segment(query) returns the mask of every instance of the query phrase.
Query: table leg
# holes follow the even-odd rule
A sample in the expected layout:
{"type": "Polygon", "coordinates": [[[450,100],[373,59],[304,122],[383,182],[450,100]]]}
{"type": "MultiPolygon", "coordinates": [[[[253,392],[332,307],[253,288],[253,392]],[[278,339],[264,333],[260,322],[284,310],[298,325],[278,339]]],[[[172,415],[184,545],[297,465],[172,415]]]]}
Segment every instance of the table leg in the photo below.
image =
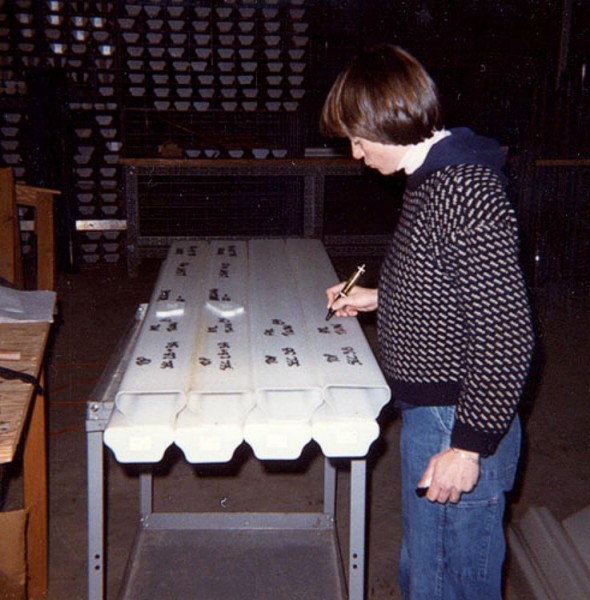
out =
{"type": "Polygon", "coordinates": [[[104,552],[104,464],[103,435],[102,431],[87,432],[87,483],[88,497],[87,501],[88,513],[87,517],[88,523],[88,600],[101,600],[104,596],[105,571],[104,552]]]}
{"type": "Polygon", "coordinates": [[[148,469],[142,472],[139,479],[140,487],[140,512],[141,518],[145,518],[152,514],[153,510],[153,477],[151,469],[148,466],[148,469]]]}
{"type": "Polygon", "coordinates": [[[350,508],[350,538],[349,561],[349,600],[363,600],[365,588],[365,540],[366,518],[366,460],[362,459],[351,460],[350,508]]]}
{"type": "Polygon", "coordinates": [[[336,510],[336,498],[337,476],[336,468],[332,464],[329,458],[325,457],[324,460],[324,505],[323,512],[334,517],[336,510]]]}
{"type": "MultiPolygon", "coordinates": [[[[48,502],[47,460],[46,411],[45,398],[42,393],[34,395],[28,433],[24,443],[23,467],[24,503],[28,513],[27,541],[28,583],[28,595],[32,598],[44,597],[47,593],[48,583],[48,502]]],[[[45,374],[41,372],[40,379],[41,385],[45,388],[45,374]]]]}

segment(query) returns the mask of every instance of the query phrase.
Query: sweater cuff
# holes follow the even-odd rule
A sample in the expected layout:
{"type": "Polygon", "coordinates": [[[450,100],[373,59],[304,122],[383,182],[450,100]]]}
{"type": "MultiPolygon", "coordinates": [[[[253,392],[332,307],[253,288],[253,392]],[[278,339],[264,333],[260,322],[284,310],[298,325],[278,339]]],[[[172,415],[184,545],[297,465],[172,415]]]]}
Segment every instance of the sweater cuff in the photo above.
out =
{"type": "Polygon", "coordinates": [[[451,446],[455,448],[479,453],[483,459],[493,454],[504,435],[493,432],[478,431],[456,419],[451,436],[451,446]]]}

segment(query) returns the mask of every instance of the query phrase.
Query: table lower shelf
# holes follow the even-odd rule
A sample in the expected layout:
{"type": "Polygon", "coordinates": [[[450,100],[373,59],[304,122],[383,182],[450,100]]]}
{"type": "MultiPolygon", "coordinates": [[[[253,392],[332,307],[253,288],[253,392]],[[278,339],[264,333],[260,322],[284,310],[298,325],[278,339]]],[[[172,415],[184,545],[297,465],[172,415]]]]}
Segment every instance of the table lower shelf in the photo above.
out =
{"type": "Polygon", "coordinates": [[[168,600],[343,600],[347,598],[335,526],[327,526],[322,514],[318,514],[315,524],[310,521],[309,526],[275,527],[270,521],[266,527],[264,521],[249,514],[256,521],[251,528],[241,524],[236,527],[184,529],[149,524],[138,531],[119,598],[123,600],[168,600]]]}

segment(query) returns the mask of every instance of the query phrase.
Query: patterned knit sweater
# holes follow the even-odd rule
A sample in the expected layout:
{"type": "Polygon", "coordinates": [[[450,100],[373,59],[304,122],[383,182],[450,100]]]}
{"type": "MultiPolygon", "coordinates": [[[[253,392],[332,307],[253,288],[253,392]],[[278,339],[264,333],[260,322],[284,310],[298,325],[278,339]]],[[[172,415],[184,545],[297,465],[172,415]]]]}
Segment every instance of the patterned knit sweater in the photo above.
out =
{"type": "Polygon", "coordinates": [[[498,167],[504,159],[490,141],[462,128],[439,142],[431,149],[422,167],[408,179],[401,215],[382,268],[379,290],[378,330],[383,367],[395,400],[417,406],[456,405],[457,409],[451,444],[463,449],[479,452],[484,456],[492,454],[512,422],[528,371],[533,345],[533,336],[529,305],[518,258],[518,236],[515,216],[504,189],[504,180],[498,167]]]}

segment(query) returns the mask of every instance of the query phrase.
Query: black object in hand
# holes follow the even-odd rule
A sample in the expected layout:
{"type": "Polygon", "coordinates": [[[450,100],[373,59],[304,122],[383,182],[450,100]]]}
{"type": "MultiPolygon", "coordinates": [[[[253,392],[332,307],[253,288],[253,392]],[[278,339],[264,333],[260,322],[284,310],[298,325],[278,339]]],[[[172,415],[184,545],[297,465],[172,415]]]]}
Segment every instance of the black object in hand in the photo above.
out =
{"type": "Polygon", "coordinates": [[[425,497],[427,493],[429,488],[427,487],[417,487],[415,490],[416,495],[420,498],[425,497]]]}

